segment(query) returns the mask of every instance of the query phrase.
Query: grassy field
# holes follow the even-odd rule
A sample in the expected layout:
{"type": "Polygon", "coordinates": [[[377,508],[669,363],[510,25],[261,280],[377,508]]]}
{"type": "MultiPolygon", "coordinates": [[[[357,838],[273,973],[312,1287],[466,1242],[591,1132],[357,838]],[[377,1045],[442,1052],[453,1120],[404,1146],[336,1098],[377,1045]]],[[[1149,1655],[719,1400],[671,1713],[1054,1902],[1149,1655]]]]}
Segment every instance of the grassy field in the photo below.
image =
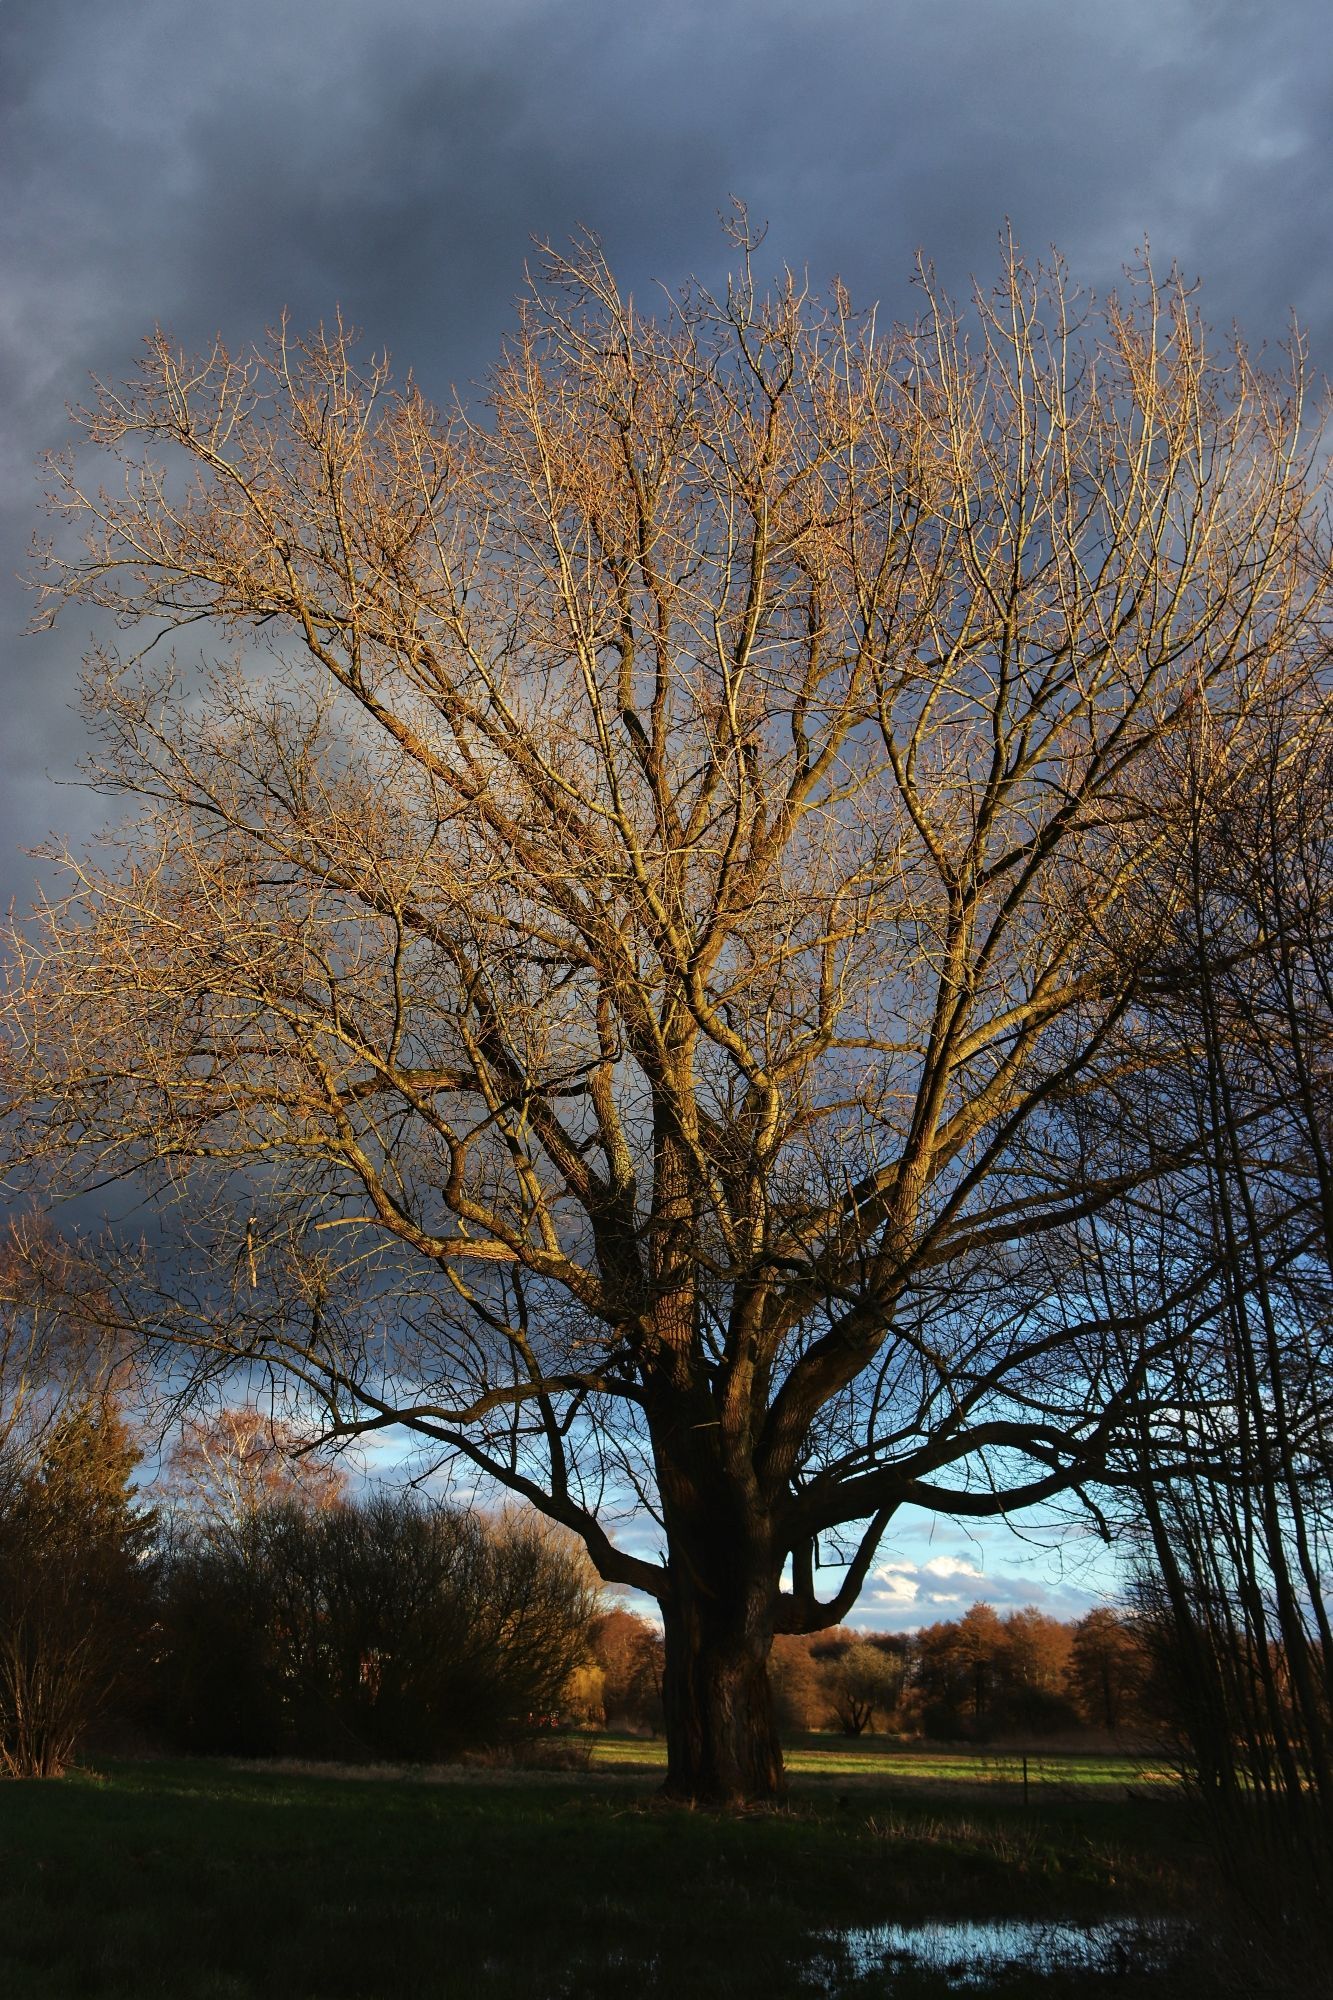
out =
{"type": "MultiPolygon", "coordinates": [[[[795,1783],[807,1778],[849,1777],[896,1785],[925,1782],[1022,1785],[1023,1753],[1009,1749],[953,1751],[933,1746],[918,1746],[883,1737],[847,1738],[813,1735],[789,1743],[784,1752],[788,1772],[795,1783]]],[[[1035,1749],[1027,1754],[1029,1788],[1124,1788],[1176,1783],[1176,1774],[1157,1759],[1035,1749]]],[[[595,1739],[592,1755],[593,1768],[652,1771],[665,1768],[664,1740],[609,1733],[595,1739]]]]}
{"type": "MultiPolygon", "coordinates": [[[[509,2000],[598,2000],[727,1995],[739,2000],[825,1993],[873,1995],[889,1988],[854,1976],[829,1935],[847,1928],[930,1918],[1157,1916],[1192,1905],[1199,1865],[1178,1797],[1124,1793],[1123,1786],[1040,1797],[1024,1812],[1007,1797],[974,1792],[950,1806],[942,1780],[930,1794],[894,1782],[893,1759],[867,1752],[854,1789],[828,1785],[844,1772],[797,1769],[789,1811],[724,1817],[664,1806],[653,1797],[651,1777],[613,1769],[580,1774],[454,1773],[443,1783],[406,1775],[345,1777],[194,1762],[109,1763],[61,1781],[0,1786],[0,1992],[9,2000],[375,2000],[449,2000],[479,1993],[509,2000]]],[[[1104,1981],[1005,1983],[1004,1993],[1088,1993],[1104,1981]]],[[[1194,1984],[1128,1979],[1105,1982],[1116,1994],[1194,1992],[1194,1984]]],[[[952,1990],[927,1975],[891,1989],[902,1996],[952,1990]]]]}

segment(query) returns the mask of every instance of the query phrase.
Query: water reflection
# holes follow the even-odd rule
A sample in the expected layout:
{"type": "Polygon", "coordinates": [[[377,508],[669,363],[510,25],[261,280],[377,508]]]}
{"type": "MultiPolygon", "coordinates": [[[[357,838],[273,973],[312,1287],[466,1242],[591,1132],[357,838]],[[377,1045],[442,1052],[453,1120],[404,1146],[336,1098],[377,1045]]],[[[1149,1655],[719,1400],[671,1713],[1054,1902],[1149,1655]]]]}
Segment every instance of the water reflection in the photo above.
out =
{"type": "Polygon", "coordinates": [[[1122,1974],[1167,1971],[1189,1937],[1189,1928],[1178,1920],[1112,1921],[1084,1925],[1069,1922],[1004,1919],[992,1922],[940,1922],[909,1926],[894,1924],[835,1933],[826,1940],[836,1951],[816,1968],[826,1992],[835,1993],[848,1975],[862,1980],[881,1972],[889,1992],[894,1973],[908,1970],[929,1971],[942,1978],[951,1992],[986,1987],[1008,1972],[1022,1970],[1040,1973],[1088,1972],[1122,1974]]]}

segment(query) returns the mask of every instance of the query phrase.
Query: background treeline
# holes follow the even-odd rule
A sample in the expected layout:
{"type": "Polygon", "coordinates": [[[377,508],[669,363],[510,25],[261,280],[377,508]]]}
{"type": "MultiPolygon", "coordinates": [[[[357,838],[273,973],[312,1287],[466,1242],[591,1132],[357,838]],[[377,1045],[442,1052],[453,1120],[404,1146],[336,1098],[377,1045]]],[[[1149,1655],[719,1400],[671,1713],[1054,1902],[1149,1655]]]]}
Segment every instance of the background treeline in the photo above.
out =
{"type": "Polygon", "coordinates": [[[250,1409],[191,1426],[148,1503],[132,1479],[140,1457],[114,1395],[107,1389],[0,1453],[0,1761],[14,1775],[57,1774],[91,1732],[188,1752],[427,1760],[506,1740],[557,1714],[572,1678],[585,1660],[597,1606],[596,1581],[582,1551],[535,1515],[482,1516],[401,1492],[353,1500],[326,1466],[291,1456],[289,1439],[250,1409]]]}
{"type": "MultiPolygon", "coordinates": [[[[962,1742],[1092,1737],[1159,1744],[1174,1743],[1180,1727],[1171,1677],[1162,1671],[1162,1638],[1148,1614],[1098,1607],[1076,1622],[1062,1622],[1030,1606],[1001,1615],[980,1601],[959,1618],[896,1634],[867,1634],[840,1627],[808,1636],[778,1635],[771,1658],[770,1677],[782,1732],[789,1737],[826,1730],[854,1737],[879,1733],[962,1742]]],[[[595,1617],[589,1629],[587,1657],[565,1688],[565,1712],[573,1722],[643,1731],[661,1728],[661,1636],[645,1619],[621,1607],[595,1617]]]]}
{"type": "Polygon", "coordinates": [[[1083,1734],[1141,1737],[1159,1730],[1164,1722],[1147,1639],[1139,1620],[1099,1607],[1077,1623],[1063,1623],[1030,1606],[1001,1616],[988,1603],[977,1602],[959,1619],[934,1623],[911,1633],[866,1635],[838,1629],[807,1637],[780,1637],[775,1644],[773,1682],[782,1720],[788,1731],[838,1729],[849,1735],[885,1730],[943,1741],[1055,1738],[1083,1734]]]}
{"type": "MultiPolygon", "coordinates": [[[[787,1738],[824,1731],[852,1736],[885,1734],[950,1743],[1112,1742],[1169,1758],[1188,1776],[1194,1773],[1197,1708],[1209,1693],[1182,1671],[1180,1627],[1159,1586],[1141,1579],[1131,1606],[1098,1606],[1076,1621],[1060,1621],[1031,1606],[1000,1614],[987,1602],[976,1602],[962,1616],[902,1633],[866,1633],[840,1627],[807,1636],[779,1635],[774,1642],[769,1674],[780,1725],[787,1738]]],[[[595,1616],[587,1629],[587,1654],[564,1688],[562,1712],[572,1723],[653,1733],[661,1728],[661,1634],[643,1618],[621,1607],[595,1616]]],[[[1260,1748],[1271,1764],[1292,1726],[1293,1678],[1280,1646],[1273,1647],[1261,1667],[1243,1636],[1214,1627],[1214,1670],[1232,1682],[1255,1674],[1279,1691],[1278,1727],[1260,1748]]],[[[1244,1709],[1230,1711],[1232,1765],[1244,1769],[1248,1750],[1244,1709]]]]}
{"type": "MultiPolygon", "coordinates": [[[[531,1738],[556,1725],[658,1731],[662,1715],[662,1635],[625,1607],[605,1608],[583,1551],[535,1515],[482,1516],[402,1492],[351,1499],[338,1471],[298,1450],[292,1433],[251,1407],[188,1423],[148,1497],[133,1481],[140,1456],[111,1385],[59,1407],[34,1404],[0,1447],[0,1759],[14,1774],[58,1773],[92,1731],[190,1753],[429,1761],[531,1738]]],[[[1240,1784],[1252,1801],[1256,1781],[1233,1774],[1270,1769],[1299,1741],[1300,1674],[1271,1635],[1261,1658],[1241,1601],[1222,1616],[1181,1562],[1181,1524],[1175,1521],[1162,1559],[1175,1569],[1145,1573],[1134,1609],[1099,1608],[1068,1624],[1028,1607],[1002,1615],[982,1601],[959,1617],[903,1634],[861,1634],[845,1628],[776,1639],[770,1671],[783,1732],[893,1733],[945,1742],[1033,1741],[1096,1735],[1166,1748],[1196,1769],[1201,1711],[1217,1733],[1210,1782],[1240,1784]],[[1271,1692],[1279,1726],[1259,1736],[1245,1688],[1271,1692]]],[[[1209,1546],[1216,1565],[1228,1547],[1225,1534],[1209,1546]]]]}

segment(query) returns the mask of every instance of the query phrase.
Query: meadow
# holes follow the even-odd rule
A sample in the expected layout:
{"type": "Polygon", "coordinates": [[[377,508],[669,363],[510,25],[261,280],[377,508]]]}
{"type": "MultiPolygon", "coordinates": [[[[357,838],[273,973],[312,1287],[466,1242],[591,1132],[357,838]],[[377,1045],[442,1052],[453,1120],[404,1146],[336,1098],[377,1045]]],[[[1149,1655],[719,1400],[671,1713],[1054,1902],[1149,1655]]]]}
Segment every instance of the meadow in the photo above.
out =
{"type": "MultiPolygon", "coordinates": [[[[195,1761],[99,1761],[60,1782],[10,1782],[0,1792],[0,1992],[19,2000],[388,2000],[453,2000],[479,1993],[505,2000],[598,2000],[634,1996],[928,1995],[957,1990],[935,1973],[885,1980],[858,1967],[839,1934],[880,1925],[940,1919],[1178,1917],[1196,1910],[1208,1878],[1182,1799],[1170,1786],[1141,1784],[1127,1760],[1078,1759],[1062,1781],[1032,1785],[1027,1807],[996,1760],[916,1754],[882,1746],[793,1745],[791,1805],[784,1811],[720,1816],[668,1806],[656,1799],[651,1743],[602,1740],[587,1771],[340,1772],[195,1761]]],[[[1198,1990],[1198,1965],[1169,1974],[1013,1978],[969,1992],[1187,1995],[1198,1990]]]]}
{"type": "MultiPolygon", "coordinates": [[[[791,1780],[843,1777],[900,1785],[935,1781],[954,1787],[962,1784],[1022,1786],[1025,1765],[1031,1793],[1037,1787],[1136,1787],[1176,1783],[1176,1773],[1157,1757],[1045,1749],[1027,1753],[1009,1748],[953,1750],[880,1736],[847,1739],[813,1732],[785,1744],[784,1759],[791,1780]]],[[[665,1770],[665,1739],[606,1731],[593,1740],[590,1765],[597,1770],[665,1770]]]]}

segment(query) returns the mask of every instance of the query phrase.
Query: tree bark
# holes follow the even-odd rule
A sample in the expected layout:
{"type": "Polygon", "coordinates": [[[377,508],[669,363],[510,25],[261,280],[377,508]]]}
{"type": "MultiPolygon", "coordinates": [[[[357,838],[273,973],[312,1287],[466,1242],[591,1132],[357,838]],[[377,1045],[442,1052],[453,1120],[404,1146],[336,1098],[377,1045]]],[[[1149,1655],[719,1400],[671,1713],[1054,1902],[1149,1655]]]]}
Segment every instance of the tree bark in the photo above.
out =
{"type": "Polygon", "coordinates": [[[777,1577],[757,1577],[732,1589],[715,1588],[686,1557],[672,1560],[670,1589],[663,1602],[665,1653],[663,1694],[668,1756],[667,1795],[704,1804],[772,1803],[785,1797],[785,1777],[768,1676],[778,1585],[777,1577]]]}

